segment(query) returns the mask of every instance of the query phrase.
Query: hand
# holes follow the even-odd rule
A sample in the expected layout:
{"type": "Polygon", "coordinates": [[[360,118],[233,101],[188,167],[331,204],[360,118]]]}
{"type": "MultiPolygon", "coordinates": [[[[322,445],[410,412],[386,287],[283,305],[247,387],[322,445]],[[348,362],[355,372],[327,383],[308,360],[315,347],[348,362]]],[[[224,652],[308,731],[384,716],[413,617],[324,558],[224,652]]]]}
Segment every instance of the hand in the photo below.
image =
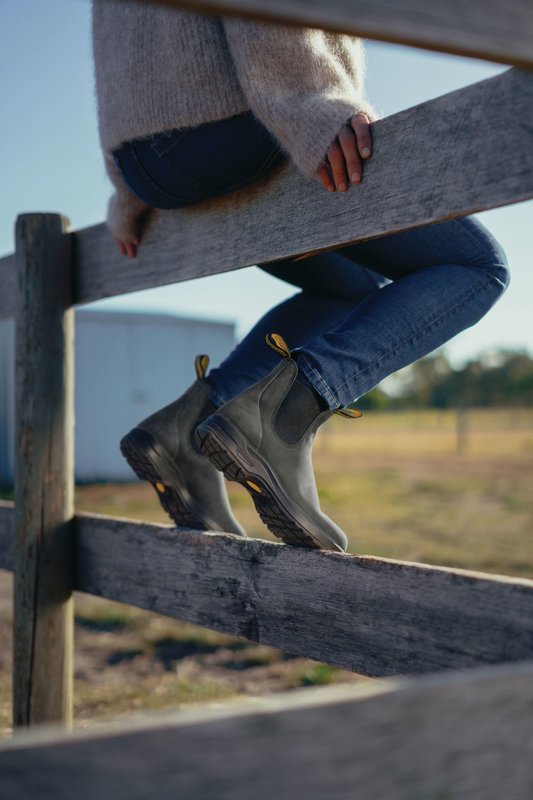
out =
{"type": "Polygon", "coordinates": [[[122,240],[115,237],[119,250],[121,255],[126,255],[131,258],[136,257],[136,249],[141,242],[137,239],[131,241],[127,240],[122,240]]]}
{"type": "Polygon", "coordinates": [[[351,118],[350,123],[345,125],[333,143],[328,149],[324,164],[318,169],[317,174],[324,188],[332,192],[336,190],[346,191],[350,182],[354,184],[360,183],[362,179],[363,163],[361,159],[367,159],[371,157],[372,144],[369,120],[365,112],[359,112],[351,118]]]}

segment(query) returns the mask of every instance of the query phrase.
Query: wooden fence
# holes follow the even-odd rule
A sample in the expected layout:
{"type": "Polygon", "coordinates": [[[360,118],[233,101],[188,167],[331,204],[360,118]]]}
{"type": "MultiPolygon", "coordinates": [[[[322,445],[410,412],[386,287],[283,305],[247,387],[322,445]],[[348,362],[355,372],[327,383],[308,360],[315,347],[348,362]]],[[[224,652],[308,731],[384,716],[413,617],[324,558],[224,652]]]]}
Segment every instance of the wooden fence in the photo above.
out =
{"type": "Polygon", "coordinates": [[[15,503],[0,505],[0,567],[15,571],[14,670],[14,724],[33,728],[0,747],[0,796],[22,798],[133,798],[150,796],[207,798],[292,797],[298,790],[310,798],[502,798],[532,798],[533,785],[533,582],[451,569],[304,549],[224,534],[201,533],[110,518],[73,514],[73,305],[356,241],[533,198],[533,55],[533,10],[526,0],[428,4],[420,0],[386,0],[378,5],[354,0],[189,0],[172,4],[220,13],[242,13],[500,61],[515,66],[501,74],[374,123],[375,158],[365,166],[365,182],[354,190],[330,195],[287,164],[254,186],[185,210],[155,213],[136,259],[124,265],[104,224],[70,232],[68,220],[56,214],[23,214],[16,221],[16,254],[0,259],[0,315],[16,317],[16,446],[15,503]],[[33,727],[39,722],[70,727],[72,711],[72,593],[75,589],[162,613],[373,676],[398,676],[364,688],[321,688],[219,710],[192,711],[100,732],[68,734],[33,727]]]}

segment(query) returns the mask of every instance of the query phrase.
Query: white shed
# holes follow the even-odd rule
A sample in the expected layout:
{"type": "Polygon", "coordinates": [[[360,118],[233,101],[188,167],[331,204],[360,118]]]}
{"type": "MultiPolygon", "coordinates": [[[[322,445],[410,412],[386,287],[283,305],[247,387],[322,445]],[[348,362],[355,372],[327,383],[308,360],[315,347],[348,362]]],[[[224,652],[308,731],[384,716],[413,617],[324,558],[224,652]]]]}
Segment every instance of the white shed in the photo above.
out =
{"type": "MultiPolygon", "coordinates": [[[[75,405],[76,423],[75,446],[76,480],[84,482],[105,480],[125,481],[134,479],[134,475],[119,451],[120,437],[142,419],[179,396],[195,380],[194,357],[199,353],[209,353],[211,367],[219,364],[235,345],[234,324],[164,315],[124,312],[93,311],[81,309],[76,311],[76,351],[75,405]]],[[[10,486],[13,476],[14,386],[14,325],[12,320],[0,320],[0,483],[10,486]]]]}

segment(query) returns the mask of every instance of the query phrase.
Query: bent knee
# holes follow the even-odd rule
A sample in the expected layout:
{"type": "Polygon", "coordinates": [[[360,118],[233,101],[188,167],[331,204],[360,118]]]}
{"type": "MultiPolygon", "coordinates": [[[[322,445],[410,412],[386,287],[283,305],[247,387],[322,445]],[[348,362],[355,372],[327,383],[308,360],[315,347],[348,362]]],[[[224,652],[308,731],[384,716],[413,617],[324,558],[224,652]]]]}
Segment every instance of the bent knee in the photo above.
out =
{"type": "Polygon", "coordinates": [[[510,275],[508,259],[504,248],[489,230],[475,217],[467,217],[459,220],[462,226],[468,230],[472,243],[477,242],[464,265],[483,269],[487,275],[500,289],[500,294],[506,290],[510,281],[510,275]]]}
{"type": "Polygon", "coordinates": [[[510,282],[510,272],[508,260],[505,250],[497,240],[493,239],[493,256],[486,268],[490,275],[491,279],[497,283],[500,287],[500,295],[506,290],[510,282]]]}

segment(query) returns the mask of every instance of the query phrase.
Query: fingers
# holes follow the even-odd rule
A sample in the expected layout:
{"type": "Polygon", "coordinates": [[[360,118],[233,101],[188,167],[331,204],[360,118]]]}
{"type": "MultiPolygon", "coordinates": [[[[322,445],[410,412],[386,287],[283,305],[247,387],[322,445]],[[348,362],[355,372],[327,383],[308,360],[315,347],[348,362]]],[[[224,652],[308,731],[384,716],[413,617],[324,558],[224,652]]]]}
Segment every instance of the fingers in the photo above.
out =
{"type": "Polygon", "coordinates": [[[371,156],[372,148],[372,141],[369,121],[367,116],[364,112],[360,112],[351,118],[350,122],[356,138],[358,151],[362,158],[368,158],[371,156]]]}
{"type": "Polygon", "coordinates": [[[321,165],[317,172],[317,173],[324,188],[331,192],[335,192],[335,186],[333,181],[325,164],[321,165]]]}
{"type": "Polygon", "coordinates": [[[352,129],[346,126],[341,131],[338,138],[344,157],[350,181],[355,184],[361,182],[362,168],[361,161],[357,147],[357,143],[352,129]]]}
{"type": "Polygon", "coordinates": [[[126,256],[133,258],[136,256],[136,247],[139,243],[138,239],[132,242],[121,240],[116,238],[118,248],[121,255],[126,256]]]}
{"type": "Polygon", "coordinates": [[[348,183],[344,155],[338,140],[337,138],[328,149],[327,154],[327,160],[329,164],[335,187],[338,191],[346,191],[348,183]]]}
{"type": "Polygon", "coordinates": [[[370,158],[372,153],[372,141],[369,120],[365,112],[359,112],[351,118],[350,123],[344,126],[334,142],[328,149],[324,164],[317,170],[317,174],[324,188],[330,191],[346,191],[350,182],[357,185],[362,181],[363,165],[363,160],[370,158]]]}

